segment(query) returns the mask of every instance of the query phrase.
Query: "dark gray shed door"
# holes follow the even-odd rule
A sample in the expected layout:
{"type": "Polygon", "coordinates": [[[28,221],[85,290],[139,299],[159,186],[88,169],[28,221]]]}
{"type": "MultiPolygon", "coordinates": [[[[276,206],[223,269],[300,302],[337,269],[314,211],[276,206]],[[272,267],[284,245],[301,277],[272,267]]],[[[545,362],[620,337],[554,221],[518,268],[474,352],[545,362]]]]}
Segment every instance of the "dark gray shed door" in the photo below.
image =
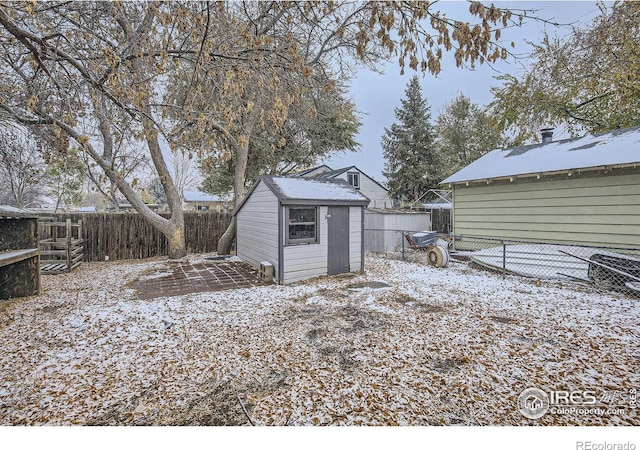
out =
{"type": "Polygon", "coordinates": [[[350,271],[349,258],[349,207],[341,206],[328,206],[328,224],[328,274],[333,275],[342,273],[346,273],[350,271]]]}

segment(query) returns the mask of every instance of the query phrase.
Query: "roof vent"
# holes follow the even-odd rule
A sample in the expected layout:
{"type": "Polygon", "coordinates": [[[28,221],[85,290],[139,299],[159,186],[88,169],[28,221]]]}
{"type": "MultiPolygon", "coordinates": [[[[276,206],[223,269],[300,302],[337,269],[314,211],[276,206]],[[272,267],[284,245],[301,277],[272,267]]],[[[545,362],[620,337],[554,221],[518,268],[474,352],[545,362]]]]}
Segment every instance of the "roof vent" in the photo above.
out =
{"type": "Polygon", "coordinates": [[[541,129],[541,142],[544,144],[549,143],[553,141],[553,134],[554,128],[543,128],[545,129],[541,129]]]}

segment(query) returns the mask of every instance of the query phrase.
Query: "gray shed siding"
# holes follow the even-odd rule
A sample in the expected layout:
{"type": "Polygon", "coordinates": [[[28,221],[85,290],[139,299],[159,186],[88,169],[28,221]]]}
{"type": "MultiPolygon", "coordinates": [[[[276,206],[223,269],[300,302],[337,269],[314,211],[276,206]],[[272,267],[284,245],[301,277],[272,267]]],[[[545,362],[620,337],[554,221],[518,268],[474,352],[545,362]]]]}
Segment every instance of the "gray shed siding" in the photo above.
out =
{"type": "Polygon", "coordinates": [[[278,200],[271,190],[261,181],[237,215],[236,245],[238,257],[254,266],[259,267],[261,262],[267,261],[273,264],[277,278],[278,262],[278,216],[279,204],[278,200]]]}
{"type": "MultiPolygon", "coordinates": [[[[290,283],[327,274],[327,207],[322,205],[319,209],[319,243],[285,246],[283,250],[283,283],[290,283]]],[[[283,233],[286,233],[287,220],[283,220],[284,228],[283,233]]],[[[282,208],[282,214],[285,214],[286,208],[282,208]]]]}
{"type": "Polygon", "coordinates": [[[364,208],[358,207],[351,207],[349,213],[349,248],[350,270],[352,272],[359,272],[363,267],[362,263],[363,251],[363,238],[362,234],[363,218],[363,212],[364,208]]]}
{"type": "MultiPolygon", "coordinates": [[[[328,261],[328,226],[326,217],[328,210],[327,206],[319,206],[319,242],[314,244],[308,244],[285,246],[283,250],[283,284],[291,283],[311,278],[327,275],[328,261]]],[[[350,272],[360,271],[362,266],[361,230],[362,226],[362,207],[349,207],[349,256],[350,272]]],[[[285,214],[286,208],[282,208],[282,214],[285,214]]],[[[286,219],[281,222],[286,226],[286,219]]]]}
{"type": "Polygon", "coordinates": [[[454,233],[464,235],[498,237],[513,239],[588,245],[615,246],[640,248],[640,172],[636,169],[617,170],[578,173],[544,177],[540,179],[533,177],[487,183],[454,184],[454,233]]]}

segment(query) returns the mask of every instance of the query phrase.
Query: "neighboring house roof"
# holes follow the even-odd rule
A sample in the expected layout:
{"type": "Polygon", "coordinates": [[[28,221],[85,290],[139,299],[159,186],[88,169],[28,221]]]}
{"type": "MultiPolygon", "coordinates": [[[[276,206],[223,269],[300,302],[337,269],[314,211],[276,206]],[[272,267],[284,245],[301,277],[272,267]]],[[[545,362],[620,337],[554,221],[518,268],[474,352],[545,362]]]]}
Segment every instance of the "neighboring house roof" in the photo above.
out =
{"type": "Polygon", "coordinates": [[[514,148],[493,150],[444,180],[441,184],[488,180],[498,178],[567,172],[574,170],[634,166],[640,163],[640,126],[594,135],[589,135],[579,138],[568,139],[547,143],[535,144],[514,148]]]}
{"type": "Polygon", "coordinates": [[[328,171],[314,176],[314,178],[333,178],[338,176],[356,167],[354,166],[351,166],[343,168],[328,171]]]}
{"type": "Polygon", "coordinates": [[[261,176],[248,193],[234,212],[235,215],[241,208],[261,181],[269,188],[283,205],[330,205],[334,204],[356,206],[365,206],[369,204],[370,200],[346,181],[337,179],[325,180],[291,177],[261,176]]]}
{"type": "Polygon", "coordinates": [[[315,171],[320,169],[325,168],[330,171],[333,170],[328,166],[324,164],[323,164],[318,166],[317,166],[298,172],[291,174],[292,177],[304,177],[309,174],[315,171]]]}
{"type": "Polygon", "coordinates": [[[209,194],[199,191],[186,190],[182,192],[185,202],[221,202],[228,201],[228,199],[221,196],[209,194]]]}
{"type": "Polygon", "coordinates": [[[0,213],[13,213],[28,214],[31,212],[30,211],[12,206],[8,205],[0,205],[0,213]]]}
{"type": "Polygon", "coordinates": [[[354,170],[361,174],[361,175],[365,176],[378,185],[383,189],[388,192],[387,188],[355,166],[350,166],[334,170],[316,175],[312,178],[319,179],[332,179],[337,177],[344,173],[349,171],[354,170]]]}
{"type": "Polygon", "coordinates": [[[37,216],[31,211],[15,207],[8,205],[0,205],[0,218],[12,218],[10,219],[19,218],[37,218],[37,216]]]}
{"type": "Polygon", "coordinates": [[[95,206],[83,206],[81,207],[74,207],[69,209],[73,211],[76,212],[97,212],[97,207],[95,206]]]}

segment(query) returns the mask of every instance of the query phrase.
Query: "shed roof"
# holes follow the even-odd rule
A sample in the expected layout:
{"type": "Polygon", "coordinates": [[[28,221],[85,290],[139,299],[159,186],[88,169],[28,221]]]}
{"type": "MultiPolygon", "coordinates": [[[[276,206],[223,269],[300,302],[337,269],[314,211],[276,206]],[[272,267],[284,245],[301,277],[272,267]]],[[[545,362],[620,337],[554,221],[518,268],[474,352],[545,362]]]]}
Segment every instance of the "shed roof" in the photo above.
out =
{"type": "Polygon", "coordinates": [[[334,205],[357,206],[365,206],[369,204],[370,200],[346,181],[339,179],[320,180],[316,179],[285,177],[261,176],[244,198],[240,205],[236,209],[234,214],[239,211],[261,181],[269,188],[283,205],[334,205]]]}
{"type": "Polygon", "coordinates": [[[270,188],[282,203],[289,203],[301,201],[309,201],[318,203],[334,202],[360,204],[364,205],[368,204],[370,200],[346,181],[338,179],[312,179],[262,176],[261,178],[270,188]]]}
{"type": "Polygon", "coordinates": [[[535,144],[514,148],[493,150],[444,180],[441,184],[486,180],[516,176],[566,172],[573,170],[610,167],[634,166],[640,164],[640,126],[612,131],[597,135],[593,135],[541,144],[535,144]]]}

